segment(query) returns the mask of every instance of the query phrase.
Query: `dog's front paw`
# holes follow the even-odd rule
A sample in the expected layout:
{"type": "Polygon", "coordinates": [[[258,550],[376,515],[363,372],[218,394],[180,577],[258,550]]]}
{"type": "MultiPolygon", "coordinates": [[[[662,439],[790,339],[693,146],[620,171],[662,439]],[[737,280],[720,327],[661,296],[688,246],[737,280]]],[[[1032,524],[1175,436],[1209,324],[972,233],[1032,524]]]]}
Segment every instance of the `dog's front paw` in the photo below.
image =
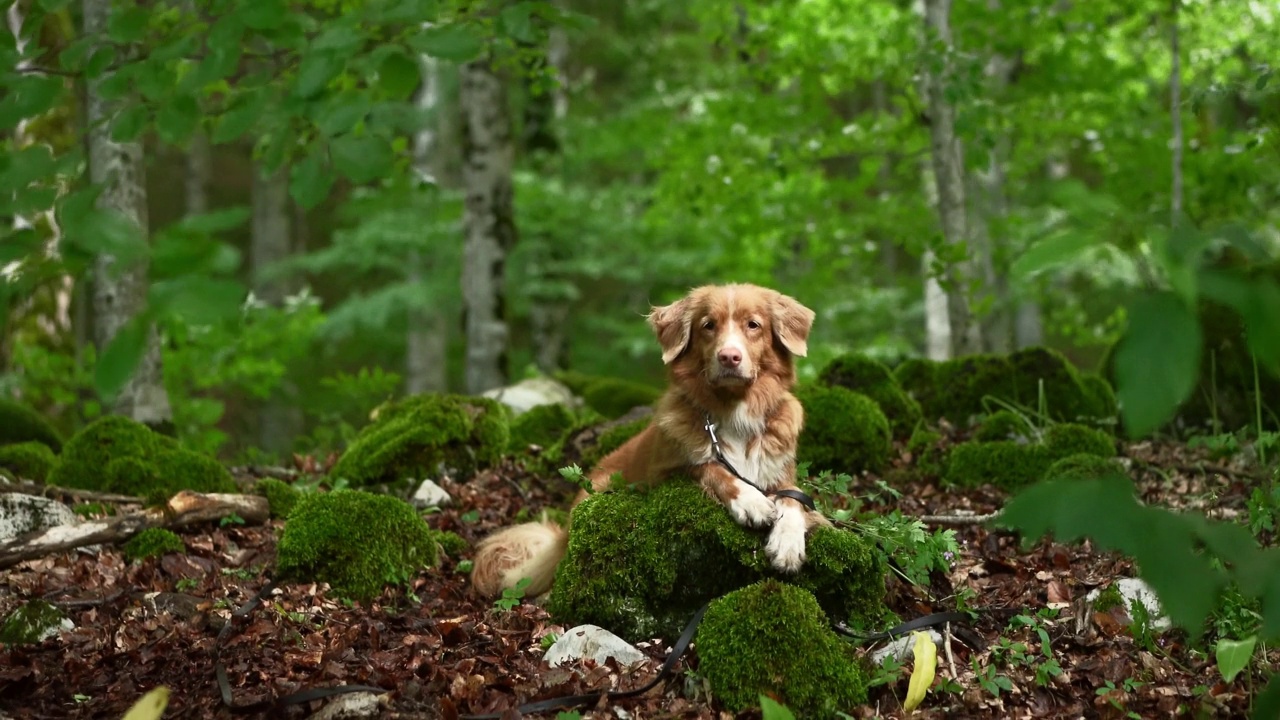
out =
{"type": "Polygon", "coordinates": [[[783,509],[780,513],[766,544],[766,553],[775,568],[784,573],[795,573],[802,567],[806,558],[806,533],[803,515],[783,509]]]}
{"type": "Polygon", "coordinates": [[[738,494],[729,503],[729,509],[732,516],[739,524],[751,527],[758,527],[765,526],[773,522],[776,512],[775,504],[760,491],[743,483],[738,482],[738,494]]]}

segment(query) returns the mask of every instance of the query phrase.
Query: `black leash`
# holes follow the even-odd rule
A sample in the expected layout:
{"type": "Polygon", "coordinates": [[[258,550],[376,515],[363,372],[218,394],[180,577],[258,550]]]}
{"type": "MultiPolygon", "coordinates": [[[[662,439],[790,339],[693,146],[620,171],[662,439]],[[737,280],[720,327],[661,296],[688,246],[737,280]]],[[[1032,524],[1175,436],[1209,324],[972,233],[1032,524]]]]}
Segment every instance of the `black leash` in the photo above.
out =
{"type": "Polygon", "coordinates": [[[739,480],[758,490],[767,496],[772,495],[789,498],[799,502],[811,511],[816,511],[816,506],[812,497],[797,489],[764,489],[741,474],[729,461],[722,451],[720,442],[715,432],[716,427],[709,413],[706,412],[704,429],[709,433],[711,439],[713,458],[722,465],[739,480]]]}

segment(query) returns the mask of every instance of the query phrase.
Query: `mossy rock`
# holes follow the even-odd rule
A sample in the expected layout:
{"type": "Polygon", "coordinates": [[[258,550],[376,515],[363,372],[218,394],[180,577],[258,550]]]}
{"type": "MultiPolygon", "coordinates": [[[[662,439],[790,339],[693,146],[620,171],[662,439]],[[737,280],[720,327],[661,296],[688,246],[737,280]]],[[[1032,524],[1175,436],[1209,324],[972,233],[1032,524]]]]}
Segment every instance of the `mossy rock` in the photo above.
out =
{"type": "Polygon", "coordinates": [[[1127,475],[1124,466],[1114,459],[1087,453],[1078,453],[1061,458],[1050,465],[1046,471],[1045,480],[1070,479],[1078,479],[1085,480],[1127,475]]]}
{"type": "Polygon", "coordinates": [[[977,354],[940,362],[936,369],[937,396],[936,405],[931,412],[925,409],[930,418],[945,418],[958,425],[967,425],[971,416],[987,414],[990,400],[1014,401],[1017,397],[1013,366],[1007,357],[990,354],[977,354]]]}
{"type": "Polygon", "coordinates": [[[570,389],[575,395],[582,396],[587,386],[603,377],[574,370],[561,370],[553,373],[552,377],[570,389]]]}
{"type": "Polygon", "coordinates": [[[973,433],[972,439],[982,442],[1004,440],[1026,440],[1035,436],[1037,432],[1035,427],[1022,414],[1009,410],[1001,410],[983,418],[973,433]]]}
{"type": "Polygon", "coordinates": [[[277,548],[277,570],[281,577],[301,581],[327,582],[339,596],[366,601],[378,596],[387,585],[405,585],[421,569],[436,565],[438,537],[409,504],[395,497],[354,490],[336,490],[328,493],[312,493],[304,495],[289,514],[277,548]]]}
{"type": "Polygon", "coordinates": [[[826,385],[842,387],[867,396],[877,403],[889,421],[894,438],[906,439],[910,435],[922,419],[922,410],[919,404],[903,390],[888,367],[879,361],[861,354],[852,353],[838,357],[826,366],[819,374],[819,382],[826,385]]]}
{"type": "Polygon", "coordinates": [[[534,406],[511,421],[507,452],[513,454],[519,454],[528,450],[530,446],[537,446],[544,449],[554,446],[578,421],[578,416],[574,411],[562,404],[554,403],[534,406]]]}
{"type": "Polygon", "coordinates": [[[695,636],[700,672],[709,683],[713,699],[734,713],[758,707],[761,694],[777,699],[799,717],[830,718],[849,712],[866,701],[868,679],[853,645],[841,640],[832,630],[827,617],[813,595],[802,588],[774,580],[766,580],[731,592],[711,602],[695,636]]]}
{"type": "Polygon", "coordinates": [[[600,434],[595,444],[582,454],[582,469],[593,469],[600,461],[637,435],[651,424],[652,415],[642,417],[615,425],[600,434]]]}
{"type": "Polygon", "coordinates": [[[892,450],[892,435],[889,422],[879,405],[869,397],[838,386],[807,385],[797,389],[796,394],[804,409],[804,425],[799,438],[797,456],[798,462],[809,462],[812,473],[827,470],[838,473],[859,474],[865,470],[876,471],[884,466],[892,450]]]}
{"type": "Polygon", "coordinates": [[[1112,457],[1115,453],[1114,440],[1105,432],[1082,425],[1065,423],[1052,426],[1045,432],[1040,442],[1030,443],[1007,440],[964,443],[951,449],[944,477],[947,484],[965,487],[974,487],[987,483],[1009,490],[1015,490],[1033,483],[1045,477],[1050,466],[1059,459],[1078,454],[1089,454],[1101,457],[1112,457]]]}
{"type": "Polygon", "coordinates": [[[332,469],[331,476],[346,479],[354,488],[381,484],[407,485],[409,481],[436,476],[443,465],[466,475],[496,463],[508,447],[510,433],[508,411],[505,406],[489,398],[444,394],[422,394],[392,402],[379,409],[376,419],[360,431],[332,469]]]}
{"type": "Polygon", "coordinates": [[[936,420],[934,413],[938,405],[937,363],[926,358],[909,358],[898,364],[893,370],[894,378],[907,395],[917,402],[927,419],[936,420]]]}
{"type": "MultiPolygon", "coordinates": [[[[919,473],[927,477],[937,477],[942,475],[945,467],[946,453],[940,446],[944,436],[939,432],[924,426],[916,427],[906,444],[907,451],[913,456],[915,465],[919,473]]],[[[898,473],[893,479],[903,481],[916,479],[918,475],[898,473]]],[[[892,484],[890,477],[887,473],[884,479],[892,484]]]]}
{"type": "Polygon", "coordinates": [[[45,482],[49,474],[58,461],[57,456],[49,446],[39,441],[27,441],[14,444],[0,446],[0,468],[4,468],[18,477],[41,483],[45,482]]]}
{"type": "Polygon", "coordinates": [[[264,478],[256,483],[254,490],[256,494],[267,498],[271,517],[278,518],[286,518],[303,495],[302,491],[290,484],[274,478],[264,478]]]}
{"type": "Polygon", "coordinates": [[[600,378],[586,385],[582,392],[583,399],[587,406],[609,419],[620,417],[634,408],[642,406],[651,406],[661,397],[661,391],[651,386],[631,381],[613,378],[600,378]]]}
{"type": "Polygon", "coordinates": [[[155,433],[142,424],[121,416],[107,416],[94,421],[73,436],[65,445],[59,462],[49,474],[48,481],[52,485],[139,496],[150,502],[160,502],[182,490],[210,493],[236,493],[238,489],[229,472],[215,459],[183,448],[172,438],[155,433]]]}
{"type": "Polygon", "coordinates": [[[63,438],[50,422],[39,413],[25,405],[8,399],[0,399],[0,446],[33,441],[42,443],[57,453],[62,452],[63,438]]]}
{"type": "Polygon", "coordinates": [[[125,556],[132,560],[139,561],[155,557],[159,557],[169,553],[186,553],[186,546],[180,536],[169,530],[162,528],[149,528],[140,532],[124,544],[123,549],[125,556]]]}
{"type": "Polygon", "coordinates": [[[14,610],[0,626],[0,643],[9,646],[32,644],[37,644],[48,638],[56,636],[61,629],[69,629],[71,623],[58,608],[46,601],[37,599],[28,602],[14,610]]]}
{"type": "Polygon", "coordinates": [[[1042,399],[1049,419],[1062,422],[1082,422],[1095,423],[1113,417],[1115,409],[1114,396],[1101,378],[1092,379],[1087,387],[1083,378],[1071,362],[1059,352],[1043,347],[1031,347],[1012,353],[1009,358],[1016,387],[1016,399],[1023,405],[1032,409],[1039,408],[1042,399]]]}
{"type": "MultiPolygon", "coordinates": [[[[573,510],[567,555],[560,565],[546,607],[556,621],[570,626],[587,623],[598,624],[632,642],[655,637],[675,638],[700,605],[731,591],[776,575],[763,550],[768,531],[747,529],[735,523],[724,507],[710,498],[692,480],[677,478],[646,491],[632,488],[591,495],[573,510]]],[[[789,581],[812,592],[829,615],[854,622],[874,622],[883,615],[884,567],[872,545],[852,531],[818,527],[808,536],[807,559],[803,569],[789,581]]]]}

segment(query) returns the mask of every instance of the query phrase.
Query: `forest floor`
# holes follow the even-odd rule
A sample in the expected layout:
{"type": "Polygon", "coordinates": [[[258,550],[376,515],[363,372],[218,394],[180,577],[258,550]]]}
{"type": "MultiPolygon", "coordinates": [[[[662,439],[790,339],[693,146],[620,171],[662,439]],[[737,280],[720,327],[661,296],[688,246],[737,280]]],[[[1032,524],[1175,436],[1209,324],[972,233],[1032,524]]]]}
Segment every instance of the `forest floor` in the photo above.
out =
{"type": "MultiPolygon", "coordinates": [[[[970,628],[984,640],[979,650],[953,637],[949,657],[939,649],[938,682],[953,680],[949,690],[936,683],[916,716],[953,718],[1242,717],[1248,713],[1249,672],[1224,685],[1210,653],[1194,650],[1177,631],[1146,641],[1132,637],[1125,620],[1109,612],[1088,613],[1081,601],[1087,592],[1134,573],[1131,561],[1089,548],[1042,542],[1024,550],[1015,536],[964,525],[955,527],[961,550],[949,574],[936,573],[929,589],[889,578],[887,602],[903,619],[954,608],[956,593],[967,587],[978,616],[970,628]],[[1019,615],[1037,619],[1031,626],[1013,620],[1019,615]]],[[[237,621],[222,653],[237,706],[319,686],[355,683],[388,689],[381,718],[453,718],[466,713],[501,712],[529,700],[607,689],[640,687],[655,675],[673,639],[639,645],[653,660],[626,672],[607,666],[552,670],[541,663],[543,636],[566,630],[529,602],[507,610],[475,595],[454,557],[413,580],[411,593],[388,590],[378,602],[360,606],[330,599],[316,585],[283,585],[253,612],[237,621]]],[[[215,641],[228,616],[267,583],[281,522],[255,527],[211,524],[182,531],[189,552],[130,564],[117,548],[61,553],[0,572],[0,616],[24,600],[42,597],[67,610],[76,628],[35,646],[0,648],[0,718],[119,718],[142,693],[158,684],[172,688],[167,718],[231,717],[215,681],[215,641]],[[165,593],[149,603],[147,593],[165,593]]],[[[1247,471],[1207,459],[1182,445],[1144,443],[1125,446],[1142,498],[1148,503],[1241,514],[1252,485],[1247,471]]],[[[511,521],[518,511],[560,504],[567,485],[530,478],[517,465],[507,464],[460,484],[442,483],[454,498],[453,506],[427,517],[431,525],[475,541],[511,521]]],[[[585,718],[732,718],[710,703],[696,673],[696,647],[669,677],[644,695],[582,710],[585,718]]],[[[1007,497],[993,489],[953,490],[920,483],[904,487],[893,506],[908,516],[994,512],[1007,497]]],[[[875,686],[855,717],[902,717],[910,660],[897,679],[875,686]]],[[[327,702],[322,700],[261,716],[301,719],[327,702]]],[[[875,477],[857,478],[853,492],[874,490],[875,477]]]]}

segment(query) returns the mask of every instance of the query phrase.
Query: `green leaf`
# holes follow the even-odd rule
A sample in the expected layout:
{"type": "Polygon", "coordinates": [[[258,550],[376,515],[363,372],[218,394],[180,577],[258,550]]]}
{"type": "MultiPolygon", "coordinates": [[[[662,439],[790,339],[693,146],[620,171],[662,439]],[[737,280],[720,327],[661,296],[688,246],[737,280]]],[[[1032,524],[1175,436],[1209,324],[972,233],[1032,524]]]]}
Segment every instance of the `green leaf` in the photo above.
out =
{"type": "Polygon", "coordinates": [[[331,137],[350,132],[367,116],[372,106],[366,95],[360,92],[349,92],[331,97],[329,101],[318,106],[314,114],[314,122],[324,135],[331,137]]]}
{"type": "Polygon", "coordinates": [[[150,114],[148,108],[144,105],[138,104],[129,106],[123,110],[113,119],[111,130],[111,139],[121,143],[135,141],[142,134],[150,120],[150,114]]]}
{"type": "Polygon", "coordinates": [[[132,377],[146,350],[151,325],[149,317],[144,313],[132,318],[119,328],[98,357],[94,374],[94,385],[100,397],[108,404],[112,403],[116,397],[132,377]]]}
{"type": "Polygon", "coordinates": [[[1263,368],[1280,369],[1280,335],[1275,329],[1280,327],[1280,286],[1272,278],[1264,276],[1249,277],[1237,271],[1209,269],[1202,272],[1199,279],[1205,296],[1232,309],[1241,316],[1245,323],[1247,343],[1251,352],[1263,368]]]}
{"type": "Polygon", "coordinates": [[[1215,649],[1215,657],[1218,668],[1225,681],[1229,683],[1248,665],[1252,657],[1257,641],[1257,635],[1239,641],[1222,638],[1218,640],[1215,649]]]}
{"type": "Polygon", "coordinates": [[[161,139],[168,143],[175,145],[183,144],[191,137],[199,123],[200,110],[195,98],[189,95],[177,96],[169,103],[161,107],[156,119],[156,129],[161,139]]]}
{"type": "Polygon", "coordinates": [[[355,184],[364,184],[389,174],[393,166],[394,156],[390,145],[385,139],[374,136],[360,136],[346,135],[333,139],[330,148],[331,159],[336,170],[355,184]]]}
{"type": "Polygon", "coordinates": [[[108,36],[114,43],[127,44],[142,40],[146,34],[150,13],[141,7],[133,6],[112,12],[108,20],[108,36]]]}
{"type": "Polygon", "coordinates": [[[236,14],[246,27],[256,30],[272,30],[280,27],[285,22],[287,9],[284,3],[279,0],[257,0],[251,2],[240,3],[236,14]]]}
{"type": "Polygon", "coordinates": [[[116,52],[113,46],[108,45],[100,47],[94,49],[90,55],[84,69],[85,77],[90,80],[97,79],[107,72],[113,65],[116,59],[116,52]]]}
{"type": "Polygon", "coordinates": [[[241,55],[241,50],[238,46],[215,46],[211,47],[207,56],[198,64],[194,70],[186,74],[179,83],[179,91],[190,92],[201,90],[207,86],[222,80],[232,75],[239,67],[241,55]]]}
{"type": "Polygon", "coordinates": [[[242,137],[252,129],[261,117],[267,106],[268,97],[265,92],[253,92],[242,96],[238,102],[222,115],[211,137],[212,142],[216,144],[222,144],[236,140],[242,137]]]}
{"type": "Polygon", "coordinates": [[[1090,239],[1082,233],[1070,232],[1059,232],[1029,247],[1018,259],[1013,262],[1010,271],[1015,278],[1024,279],[1059,265],[1068,263],[1078,258],[1091,244],[1090,239]]]}
{"type": "Polygon", "coordinates": [[[479,56],[485,46],[481,37],[473,28],[457,24],[428,28],[412,38],[410,44],[417,51],[438,58],[455,62],[467,62],[479,56]]]}
{"type": "Polygon", "coordinates": [[[87,36],[73,41],[59,53],[59,63],[62,69],[71,72],[78,72],[83,69],[87,59],[96,42],[96,38],[87,36]]]}
{"type": "Polygon", "coordinates": [[[301,98],[309,98],[324,90],[328,83],[344,69],[346,62],[346,56],[334,51],[323,51],[306,54],[299,67],[298,76],[295,82],[293,90],[294,95],[301,98]]]}
{"type": "Polygon", "coordinates": [[[213,278],[200,275],[188,275],[183,277],[159,281],[152,284],[149,294],[149,303],[156,313],[176,316],[191,324],[215,324],[235,315],[239,312],[249,290],[237,280],[213,278]]]}
{"type": "Polygon", "coordinates": [[[760,694],[759,697],[762,713],[762,720],[795,720],[794,714],[785,706],[781,704],[764,694],[760,694]]]}
{"type": "Polygon", "coordinates": [[[311,44],[310,51],[314,52],[333,51],[339,53],[349,53],[363,44],[364,39],[354,26],[347,24],[334,24],[323,31],[311,44]]]}
{"type": "Polygon", "coordinates": [[[184,217],[174,225],[176,230],[197,234],[215,234],[229,231],[241,227],[248,221],[251,214],[250,209],[244,206],[237,206],[184,217]]]}
{"type": "Polygon", "coordinates": [[[328,197],[335,180],[333,172],[323,161],[320,151],[318,149],[290,168],[290,195],[303,209],[313,209],[328,197]]]}
{"type": "Polygon", "coordinates": [[[1202,332],[1194,313],[1175,295],[1167,291],[1142,296],[1134,302],[1128,313],[1129,325],[1116,350],[1115,359],[1118,398],[1126,431],[1133,438],[1143,437],[1170,420],[1178,407],[1190,394],[1196,385],[1202,341],[1202,332]]]}
{"type": "Polygon", "coordinates": [[[381,88],[386,95],[395,99],[407,99],[415,92],[421,83],[421,77],[419,63],[413,58],[401,51],[397,50],[386,57],[379,68],[378,77],[381,88]]]}
{"type": "Polygon", "coordinates": [[[499,23],[503,32],[510,37],[520,42],[531,43],[536,40],[532,18],[532,12],[537,7],[537,3],[525,2],[518,2],[504,7],[499,14],[499,23]]]}
{"type": "Polygon", "coordinates": [[[11,128],[15,126],[22,120],[40,115],[52,109],[59,101],[64,89],[64,79],[56,77],[25,76],[15,79],[7,85],[4,101],[0,105],[0,127],[11,128]]]}

